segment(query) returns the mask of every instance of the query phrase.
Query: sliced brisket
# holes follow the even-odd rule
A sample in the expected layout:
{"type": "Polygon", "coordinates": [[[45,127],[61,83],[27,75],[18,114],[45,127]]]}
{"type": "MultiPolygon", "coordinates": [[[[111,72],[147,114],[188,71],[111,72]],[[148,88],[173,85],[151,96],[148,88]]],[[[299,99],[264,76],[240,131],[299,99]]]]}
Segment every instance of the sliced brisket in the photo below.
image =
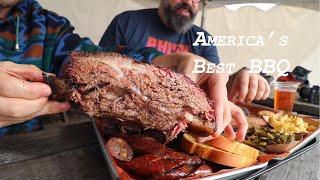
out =
{"type": "Polygon", "coordinates": [[[85,113],[94,118],[103,119],[110,117],[121,119],[125,121],[132,121],[138,123],[145,129],[154,129],[164,133],[168,142],[176,137],[179,132],[184,130],[188,127],[193,131],[205,132],[207,134],[212,134],[215,128],[214,123],[214,113],[210,102],[203,91],[187,77],[164,68],[160,68],[153,65],[139,63],[125,56],[114,53],[99,53],[95,54],[75,53],[71,53],[71,63],[67,66],[65,74],[66,78],[61,85],[56,79],[45,76],[45,78],[54,91],[54,98],[61,100],[63,96],[79,105],[85,113]]]}

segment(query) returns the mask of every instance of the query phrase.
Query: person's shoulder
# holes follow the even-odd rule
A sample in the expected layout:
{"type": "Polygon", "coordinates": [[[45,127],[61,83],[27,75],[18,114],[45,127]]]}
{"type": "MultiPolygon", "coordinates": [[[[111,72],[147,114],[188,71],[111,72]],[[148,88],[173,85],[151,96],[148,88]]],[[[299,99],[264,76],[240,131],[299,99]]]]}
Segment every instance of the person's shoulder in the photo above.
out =
{"type": "Polygon", "coordinates": [[[24,0],[26,1],[22,1],[17,7],[22,13],[37,19],[45,18],[47,23],[51,23],[51,20],[57,23],[61,21],[64,22],[68,21],[66,17],[61,16],[54,12],[46,9],[42,7],[40,3],[34,0],[24,0]]]}
{"type": "Polygon", "coordinates": [[[65,17],[60,15],[57,13],[56,12],[45,9],[43,9],[43,13],[46,17],[47,25],[50,26],[54,27],[61,26],[59,27],[64,26],[71,26],[71,24],[69,20],[65,17]]]}
{"type": "Polygon", "coordinates": [[[157,9],[153,8],[148,8],[150,9],[145,9],[133,10],[125,11],[120,14],[121,15],[140,15],[151,14],[157,12],[157,9]]]}
{"type": "Polygon", "coordinates": [[[157,9],[153,9],[155,8],[151,9],[146,9],[132,10],[126,11],[121,13],[117,15],[120,18],[127,18],[131,17],[129,18],[143,17],[147,15],[152,15],[157,13],[157,9]]]}
{"type": "Polygon", "coordinates": [[[38,19],[42,19],[44,18],[47,25],[50,26],[55,26],[63,25],[66,23],[70,23],[68,19],[66,17],[62,16],[57,13],[44,8],[36,1],[32,0],[26,0],[25,4],[21,4],[20,8],[23,9],[24,13],[28,14],[32,14],[32,17],[38,19]]]}
{"type": "Polygon", "coordinates": [[[203,32],[208,35],[209,35],[211,34],[204,29],[203,28],[196,25],[193,25],[191,29],[193,33],[199,32],[203,32]]]}

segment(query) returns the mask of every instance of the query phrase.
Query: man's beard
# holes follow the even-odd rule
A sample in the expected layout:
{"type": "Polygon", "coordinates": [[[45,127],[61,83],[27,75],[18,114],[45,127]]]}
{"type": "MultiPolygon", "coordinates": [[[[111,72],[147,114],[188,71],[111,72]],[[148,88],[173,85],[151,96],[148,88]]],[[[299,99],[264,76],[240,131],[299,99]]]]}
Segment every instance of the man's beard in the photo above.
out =
{"type": "Polygon", "coordinates": [[[193,23],[197,13],[193,11],[192,7],[186,3],[183,2],[178,4],[173,7],[171,7],[168,0],[161,0],[161,5],[159,6],[163,8],[163,17],[162,17],[166,24],[175,31],[179,33],[186,33],[193,25],[193,23]],[[181,8],[185,8],[184,9],[188,10],[189,14],[190,14],[189,17],[184,16],[177,13],[177,10],[181,8]]]}
{"type": "Polygon", "coordinates": [[[17,4],[23,0],[0,0],[0,8],[7,8],[15,6],[17,4]]]}

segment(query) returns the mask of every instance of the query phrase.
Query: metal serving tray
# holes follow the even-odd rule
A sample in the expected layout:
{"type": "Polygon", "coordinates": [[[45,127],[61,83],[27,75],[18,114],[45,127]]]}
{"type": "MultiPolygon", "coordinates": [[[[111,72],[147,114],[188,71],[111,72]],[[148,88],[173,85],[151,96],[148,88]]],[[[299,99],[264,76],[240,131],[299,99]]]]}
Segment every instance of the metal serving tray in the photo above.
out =
{"type": "MultiPolygon", "coordinates": [[[[283,160],[287,159],[291,157],[290,155],[294,154],[296,152],[300,149],[304,147],[309,143],[315,140],[316,138],[320,133],[320,129],[319,129],[313,133],[309,136],[305,138],[298,144],[293,148],[291,149],[286,157],[277,157],[273,159],[276,160],[283,160]]],[[[319,144],[319,141],[316,142],[314,142],[319,144]]]]}
{"type": "Polygon", "coordinates": [[[315,138],[314,138],[305,146],[288,156],[286,159],[278,161],[279,160],[273,160],[269,162],[268,166],[265,167],[257,171],[249,173],[243,176],[239,177],[239,179],[249,180],[254,179],[260,176],[265,173],[266,173],[287,162],[305,153],[318,146],[320,143],[319,139],[315,138]]]}
{"type": "MultiPolygon", "coordinates": [[[[296,116],[304,118],[305,121],[311,125],[315,126],[317,129],[317,130],[309,134],[302,139],[301,142],[300,142],[287,152],[280,154],[275,155],[272,159],[275,160],[283,160],[287,158],[292,154],[303,147],[317,137],[320,133],[320,119],[314,118],[314,117],[301,114],[293,114],[296,115],[296,116]]],[[[270,111],[275,112],[272,108],[256,104],[246,105],[245,107],[255,111],[266,110],[270,111]]]]}
{"type": "Polygon", "coordinates": [[[104,158],[105,159],[108,170],[109,171],[110,179],[114,180],[118,180],[120,179],[119,174],[118,175],[117,169],[111,156],[107,150],[106,149],[104,145],[105,144],[103,139],[99,131],[96,123],[94,119],[91,119],[92,124],[94,129],[94,131],[98,140],[99,146],[104,158]]]}
{"type": "MultiPolygon", "coordinates": [[[[307,141],[301,143],[293,149],[289,155],[283,158],[276,158],[271,161],[243,168],[229,169],[222,170],[205,177],[200,178],[204,180],[225,179],[253,179],[279,166],[312,149],[319,145],[320,141],[316,139],[317,133],[313,136],[309,136],[307,141]]],[[[120,179],[117,169],[112,157],[106,149],[104,145],[104,141],[99,131],[95,120],[91,119],[92,124],[97,138],[99,143],[100,148],[107,165],[110,177],[108,178],[116,180],[120,179]]]]}
{"type": "Polygon", "coordinates": [[[246,174],[255,172],[262,168],[267,167],[268,163],[269,162],[264,162],[266,163],[262,163],[255,165],[249,166],[249,167],[233,169],[226,170],[222,170],[210,175],[209,175],[205,177],[199,178],[197,179],[204,180],[209,180],[226,179],[239,179],[239,177],[246,175],[246,174]]]}
{"type": "MultiPolygon", "coordinates": [[[[236,178],[257,170],[267,166],[269,162],[264,162],[266,163],[262,163],[243,168],[231,169],[225,169],[217,172],[208,176],[207,176],[200,179],[207,180],[227,178],[229,179],[232,178],[236,178]]],[[[107,165],[109,171],[110,177],[110,179],[116,180],[120,179],[117,169],[111,156],[104,146],[104,141],[99,131],[95,120],[91,119],[92,124],[94,129],[94,131],[98,140],[100,148],[107,165]]]]}

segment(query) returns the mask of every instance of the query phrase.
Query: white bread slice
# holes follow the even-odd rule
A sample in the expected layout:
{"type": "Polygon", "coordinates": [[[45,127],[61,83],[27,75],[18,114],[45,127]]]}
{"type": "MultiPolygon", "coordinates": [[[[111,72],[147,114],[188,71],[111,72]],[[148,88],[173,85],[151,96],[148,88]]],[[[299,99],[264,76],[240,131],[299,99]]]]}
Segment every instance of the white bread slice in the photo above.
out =
{"type": "Polygon", "coordinates": [[[250,158],[255,159],[259,156],[259,150],[258,150],[247,145],[242,143],[240,143],[234,140],[231,140],[221,135],[216,139],[214,139],[206,142],[204,143],[209,145],[220,149],[231,153],[236,154],[250,158]]]}
{"type": "Polygon", "coordinates": [[[246,167],[256,163],[256,159],[240,155],[225,151],[221,149],[213,147],[207,144],[201,143],[197,143],[195,137],[188,133],[184,133],[181,143],[181,148],[185,151],[191,154],[195,154],[206,160],[211,161],[215,163],[220,164],[231,167],[246,167]]]}

